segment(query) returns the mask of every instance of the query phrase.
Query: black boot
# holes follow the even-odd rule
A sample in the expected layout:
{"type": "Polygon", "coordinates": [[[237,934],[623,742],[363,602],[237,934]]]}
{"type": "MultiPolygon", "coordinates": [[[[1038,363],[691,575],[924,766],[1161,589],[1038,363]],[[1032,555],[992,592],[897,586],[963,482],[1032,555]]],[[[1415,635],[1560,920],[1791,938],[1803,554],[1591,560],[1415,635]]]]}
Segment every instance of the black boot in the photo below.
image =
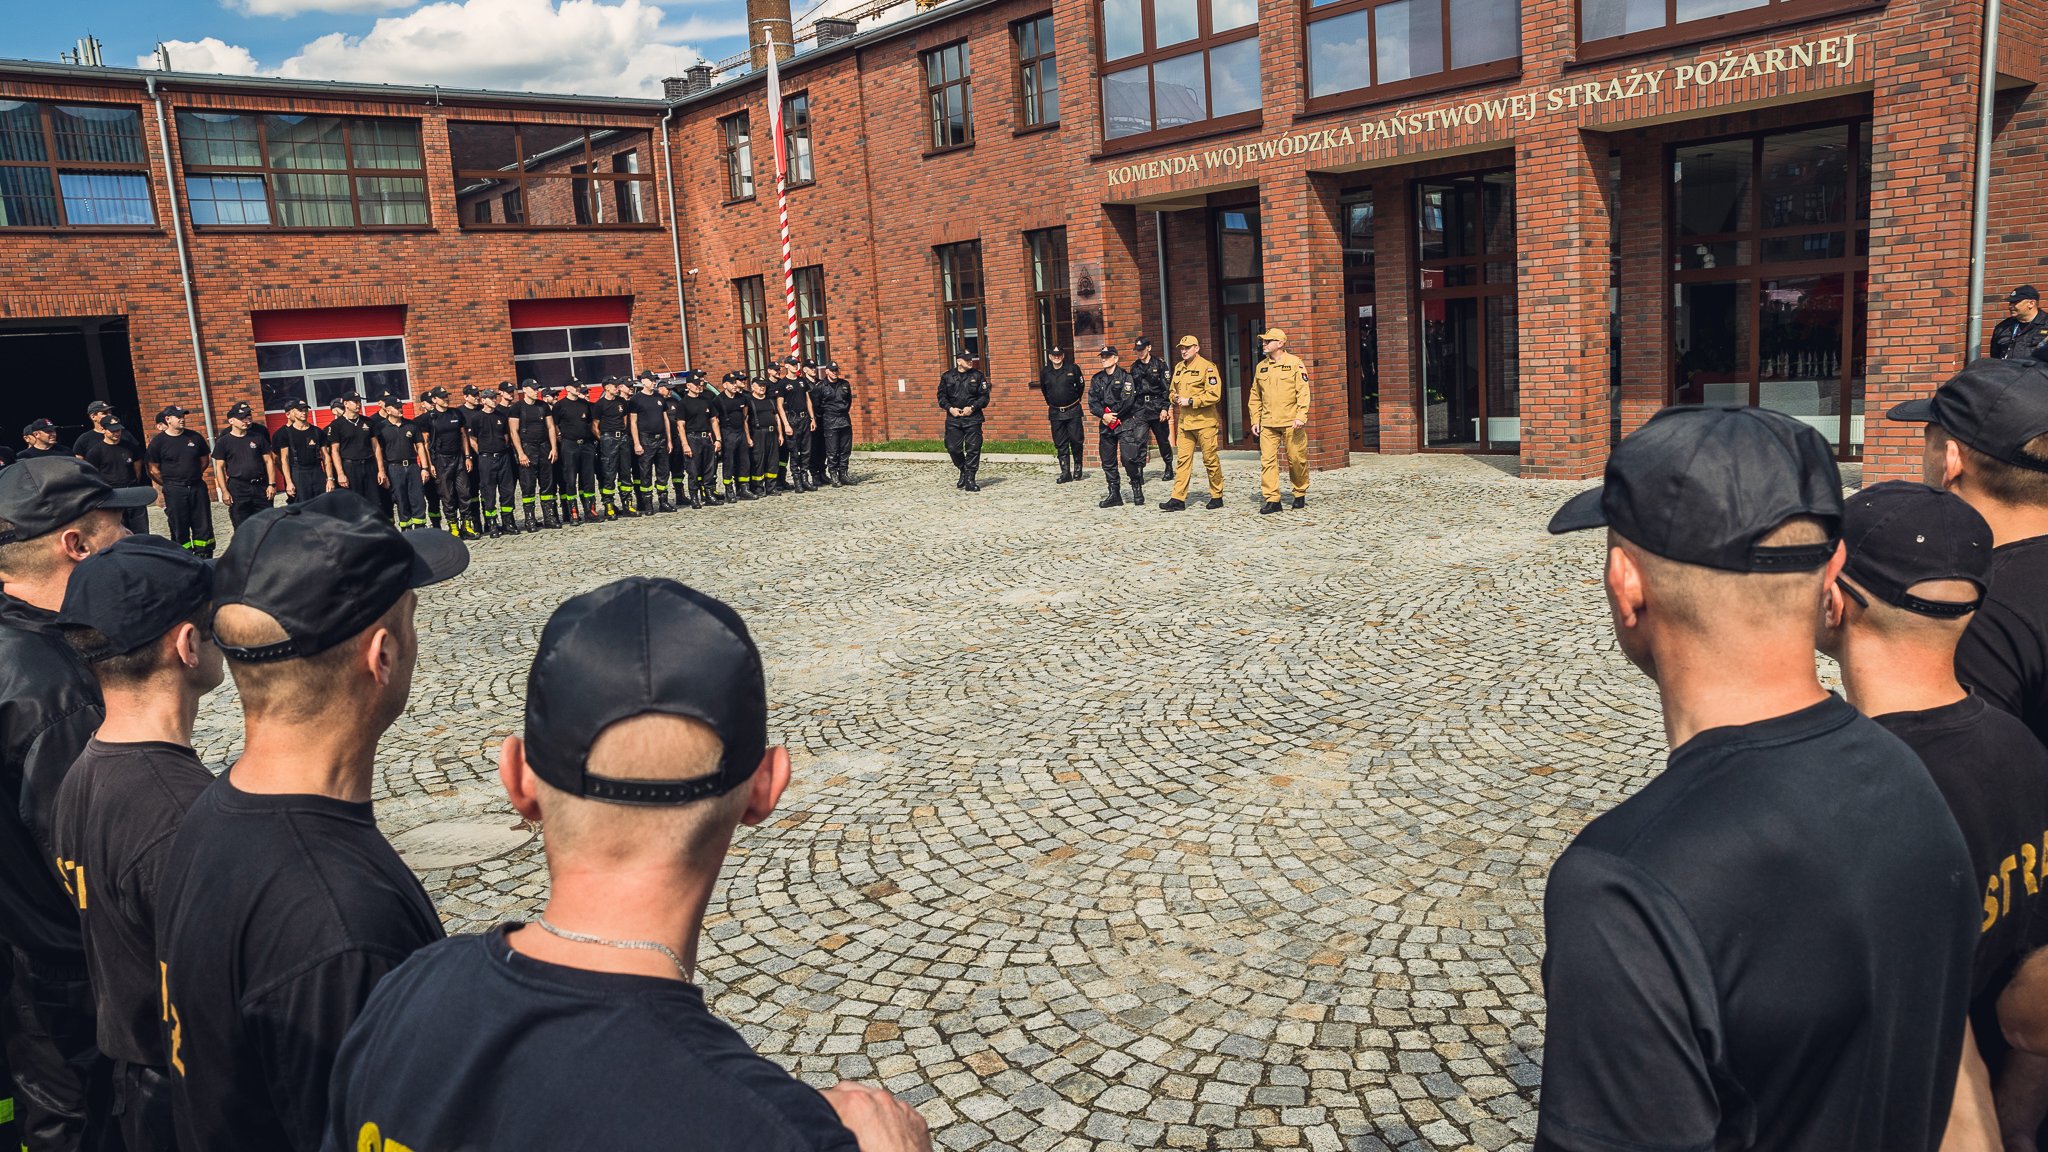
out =
{"type": "Polygon", "coordinates": [[[542,507],[542,523],[545,528],[552,529],[559,529],[564,526],[560,516],[558,503],[554,501],[546,501],[542,507]]]}
{"type": "Polygon", "coordinates": [[[1064,484],[1071,482],[1073,478],[1068,457],[1063,454],[1059,457],[1060,473],[1056,483],[1064,484]]]}
{"type": "Polygon", "coordinates": [[[1141,508],[1145,506],[1145,500],[1141,484],[1134,483],[1132,491],[1133,501],[1134,506],[1141,508]]]}
{"type": "Polygon", "coordinates": [[[705,506],[702,484],[691,484],[690,489],[689,506],[693,509],[701,509],[705,506]]]}
{"type": "Polygon", "coordinates": [[[658,494],[658,511],[665,513],[677,511],[676,506],[671,499],[670,490],[664,486],[658,494]]]}
{"type": "Polygon", "coordinates": [[[508,536],[520,534],[520,529],[512,513],[506,512],[501,515],[501,523],[502,534],[508,536]]]}
{"type": "Polygon", "coordinates": [[[978,469],[971,469],[967,472],[964,489],[971,493],[981,491],[976,479],[978,469]]]}
{"type": "Polygon", "coordinates": [[[527,532],[537,532],[540,526],[533,509],[530,505],[523,510],[521,528],[527,532]]]}
{"type": "Polygon", "coordinates": [[[1113,487],[1109,489],[1108,496],[1098,504],[1098,508],[1110,508],[1123,506],[1124,502],[1120,488],[1113,487]]]}

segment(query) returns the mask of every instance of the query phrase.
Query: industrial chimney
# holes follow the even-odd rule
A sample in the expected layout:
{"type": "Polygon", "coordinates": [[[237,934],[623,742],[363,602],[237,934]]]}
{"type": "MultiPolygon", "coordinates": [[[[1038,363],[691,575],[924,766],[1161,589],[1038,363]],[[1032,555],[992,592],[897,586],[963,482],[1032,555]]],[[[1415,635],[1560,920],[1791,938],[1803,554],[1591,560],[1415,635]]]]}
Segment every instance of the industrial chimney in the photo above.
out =
{"type": "Polygon", "coordinates": [[[817,19],[813,25],[818,47],[822,48],[851,37],[857,32],[857,21],[835,17],[817,19]]]}
{"type": "Polygon", "coordinates": [[[750,57],[754,70],[765,70],[768,61],[766,44],[774,43],[778,62],[786,59],[794,52],[793,25],[789,0],[747,0],[750,57]]]}

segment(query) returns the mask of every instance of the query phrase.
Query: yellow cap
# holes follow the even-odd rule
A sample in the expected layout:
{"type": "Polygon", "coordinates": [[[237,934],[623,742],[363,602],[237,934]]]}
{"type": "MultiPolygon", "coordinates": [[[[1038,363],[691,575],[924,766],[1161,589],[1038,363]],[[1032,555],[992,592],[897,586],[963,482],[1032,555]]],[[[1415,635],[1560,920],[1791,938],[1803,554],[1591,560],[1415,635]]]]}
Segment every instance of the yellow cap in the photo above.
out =
{"type": "Polygon", "coordinates": [[[1177,347],[1183,347],[1194,346],[1200,344],[1198,338],[1192,335],[1184,335],[1177,343],[1177,347]]]}
{"type": "Polygon", "coordinates": [[[1286,337],[1284,332],[1276,328],[1269,329],[1259,334],[1260,341],[1270,341],[1285,342],[1286,337]]]}

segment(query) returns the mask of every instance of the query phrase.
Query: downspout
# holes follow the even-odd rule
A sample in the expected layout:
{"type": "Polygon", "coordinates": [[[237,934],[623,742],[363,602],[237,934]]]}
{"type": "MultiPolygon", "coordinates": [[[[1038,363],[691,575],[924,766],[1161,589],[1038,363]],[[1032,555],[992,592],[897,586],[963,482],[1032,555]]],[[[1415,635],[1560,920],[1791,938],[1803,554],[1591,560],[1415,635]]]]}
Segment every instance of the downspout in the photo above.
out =
{"type": "Polygon", "coordinates": [[[1979,358],[1982,346],[1987,228],[1999,32],[2002,9],[2001,0],[1987,0],[1983,30],[1973,215],[1970,255],[1969,314],[1967,330],[1966,363],[1979,358]]]}
{"type": "Polygon", "coordinates": [[[669,125],[676,107],[671,103],[663,117],[661,132],[663,179],[668,201],[675,287],[677,294],[682,356],[686,367],[694,367],[691,356],[680,252],[680,224],[672,175],[669,125]]]}
{"type": "Polygon", "coordinates": [[[214,437],[215,429],[211,408],[210,391],[202,348],[194,284],[186,246],[171,156],[171,141],[162,97],[155,76],[145,77],[147,94],[153,102],[162,150],[167,195],[171,211],[171,220],[188,320],[188,328],[194,360],[203,419],[209,441],[214,437]]]}
{"type": "Polygon", "coordinates": [[[1172,356],[1174,337],[1170,330],[1170,313],[1169,309],[1167,259],[1163,212],[1155,212],[1155,242],[1157,251],[1161,317],[1160,332],[1161,347],[1168,350],[1161,355],[1172,356]]]}

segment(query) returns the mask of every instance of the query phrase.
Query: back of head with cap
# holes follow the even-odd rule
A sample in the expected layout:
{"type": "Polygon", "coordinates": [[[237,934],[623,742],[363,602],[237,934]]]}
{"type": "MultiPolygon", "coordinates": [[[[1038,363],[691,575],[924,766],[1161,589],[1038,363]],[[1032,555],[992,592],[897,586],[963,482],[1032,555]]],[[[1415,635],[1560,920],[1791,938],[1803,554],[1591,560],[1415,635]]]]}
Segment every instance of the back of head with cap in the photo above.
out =
{"type": "Polygon", "coordinates": [[[122,509],[145,506],[155,499],[150,488],[112,489],[84,460],[53,456],[21,461],[0,471],[0,581],[9,593],[54,611],[63,596],[62,582],[80,560],[127,534],[120,515],[122,509]]]}

